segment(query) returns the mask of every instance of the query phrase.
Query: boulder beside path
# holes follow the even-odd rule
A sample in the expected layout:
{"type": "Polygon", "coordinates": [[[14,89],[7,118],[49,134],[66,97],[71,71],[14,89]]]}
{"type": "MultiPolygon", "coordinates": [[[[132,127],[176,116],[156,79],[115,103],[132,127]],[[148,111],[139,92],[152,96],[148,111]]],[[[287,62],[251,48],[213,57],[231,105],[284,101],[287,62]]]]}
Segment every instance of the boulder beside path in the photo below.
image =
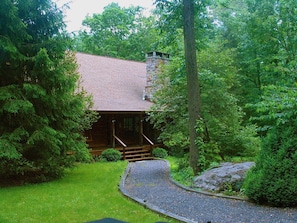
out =
{"type": "Polygon", "coordinates": [[[231,187],[236,190],[236,187],[240,187],[245,179],[246,173],[251,167],[255,165],[255,163],[254,162],[250,162],[236,163],[224,162],[226,163],[221,163],[219,166],[212,169],[206,171],[201,175],[195,178],[193,183],[195,188],[196,187],[206,191],[215,192],[217,193],[226,190],[227,186],[231,187]]]}

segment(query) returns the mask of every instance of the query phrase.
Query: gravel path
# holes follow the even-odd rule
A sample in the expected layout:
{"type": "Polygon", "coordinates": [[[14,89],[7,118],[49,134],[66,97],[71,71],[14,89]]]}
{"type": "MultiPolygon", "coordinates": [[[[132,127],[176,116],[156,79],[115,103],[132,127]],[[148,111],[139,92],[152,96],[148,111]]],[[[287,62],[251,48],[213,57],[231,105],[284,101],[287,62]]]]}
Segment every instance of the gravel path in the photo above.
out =
{"type": "Polygon", "coordinates": [[[126,174],[123,178],[120,187],[122,193],[141,203],[151,209],[176,218],[181,221],[186,222],[213,223],[257,223],[261,222],[270,223],[297,223],[297,208],[278,208],[259,206],[246,201],[229,199],[205,195],[200,193],[188,191],[172,183],[169,178],[169,168],[167,162],[162,160],[154,160],[152,161],[142,161],[129,164],[126,174]]]}

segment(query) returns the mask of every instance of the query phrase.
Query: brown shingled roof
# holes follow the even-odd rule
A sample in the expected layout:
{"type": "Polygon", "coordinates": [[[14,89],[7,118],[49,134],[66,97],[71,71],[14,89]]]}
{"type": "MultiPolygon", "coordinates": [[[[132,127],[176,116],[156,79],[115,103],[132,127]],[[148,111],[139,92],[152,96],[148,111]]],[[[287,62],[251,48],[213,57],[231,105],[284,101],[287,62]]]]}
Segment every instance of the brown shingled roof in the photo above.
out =
{"type": "Polygon", "coordinates": [[[99,111],[148,111],[152,103],[148,101],[142,100],[143,93],[146,83],[146,63],[140,62],[130,61],[106,57],[91,55],[80,53],[76,53],[77,62],[79,66],[78,70],[82,78],[82,85],[88,93],[92,94],[94,102],[93,109],[99,111]]]}

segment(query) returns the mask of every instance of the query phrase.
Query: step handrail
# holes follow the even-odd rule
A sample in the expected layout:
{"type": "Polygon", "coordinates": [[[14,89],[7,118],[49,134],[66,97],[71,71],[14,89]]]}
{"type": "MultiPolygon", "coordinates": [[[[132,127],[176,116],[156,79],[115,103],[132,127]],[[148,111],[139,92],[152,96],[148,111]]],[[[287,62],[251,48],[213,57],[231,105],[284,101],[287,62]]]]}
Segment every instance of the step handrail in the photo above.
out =
{"type": "Polygon", "coordinates": [[[141,134],[146,141],[150,144],[150,152],[152,156],[152,152],[154,144],[143,132],[141,134]]]}
{"type": "Polygon", "coordinates": [[[145,138],[147,142],[152,146],[155,144],[143,133],[141,133],[144,138],[144,140],[145,138]]]}
{"type": "Polygon", "coordinates": [[[115,135],[112,136],[122,145],[120,146],[126,147],[128,146],[120,139],[120,138],[115,135]]]}
{"type": "Polygon", "coordinates": [[[125,154],[127,146],[120,138],[115,135],[112,136],[120,143],[123,148],[123,158],[125,161],[125,154]]]}
{"type": "MultiPolygon", "coordinates": [[[[125,154],[127,145],[118,137],[116,136],[115,131],[115,124],[116,120],[112,120],[112,132],[113,138],[119,142],[123,148],[123,154],[122,152],[123,156],[124,161],[125,159],[125,154]]],[[[113,143],[113,146],[115,146],[114,144],[116,143],[113,143]]]]}

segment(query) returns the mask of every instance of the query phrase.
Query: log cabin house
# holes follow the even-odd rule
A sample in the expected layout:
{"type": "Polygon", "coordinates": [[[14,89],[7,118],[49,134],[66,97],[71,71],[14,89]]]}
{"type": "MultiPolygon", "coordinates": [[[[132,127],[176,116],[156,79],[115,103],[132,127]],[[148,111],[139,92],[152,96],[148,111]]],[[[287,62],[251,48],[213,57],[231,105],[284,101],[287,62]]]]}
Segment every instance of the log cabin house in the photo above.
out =
{"type": "Polygon", "coordinates": [[[121,151],[123,158],[132,161],[147,159],[151,159],[151,150],[156,146],[157,138],[156,132],[149,123],[145,121],[146,113],[153,104],[152,99],[154,82],[160,64],[168,63],[170,55],[157,52],[150,52],[146,54],[146,62],[139,62],[86,54],[77,52],[76,57],[78,65],[78,70],[82,80],[81,84],[84,89],[92,95],[94,104],[92,109],[99,112],[100,117],[98,121],[93,124],[92,128],[85,133],[90,150],[93,155],[100,155],[103,150],[107,148],[115,148],[121,151]]]}

